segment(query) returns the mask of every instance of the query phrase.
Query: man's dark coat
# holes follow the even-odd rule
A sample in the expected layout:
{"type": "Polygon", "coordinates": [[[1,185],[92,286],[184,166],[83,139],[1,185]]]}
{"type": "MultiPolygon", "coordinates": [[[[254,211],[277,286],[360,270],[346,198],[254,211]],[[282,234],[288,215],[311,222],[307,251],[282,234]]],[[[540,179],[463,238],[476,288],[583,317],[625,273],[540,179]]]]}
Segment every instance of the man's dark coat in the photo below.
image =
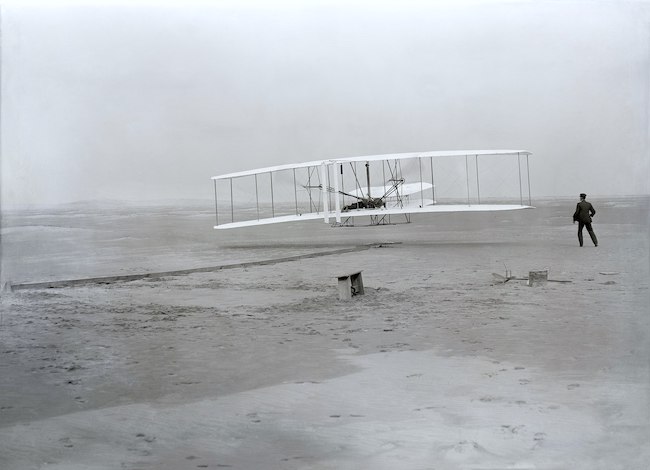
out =
{"type": "Polygon", "coordinates": [[[581,222],[585,224],[589,224],[592,222],[591,218],[596,212],[591,203],[590,203],[585,200],[581,200],[577,205],[576,210],[573,216],[573,221],[581,222]]]}

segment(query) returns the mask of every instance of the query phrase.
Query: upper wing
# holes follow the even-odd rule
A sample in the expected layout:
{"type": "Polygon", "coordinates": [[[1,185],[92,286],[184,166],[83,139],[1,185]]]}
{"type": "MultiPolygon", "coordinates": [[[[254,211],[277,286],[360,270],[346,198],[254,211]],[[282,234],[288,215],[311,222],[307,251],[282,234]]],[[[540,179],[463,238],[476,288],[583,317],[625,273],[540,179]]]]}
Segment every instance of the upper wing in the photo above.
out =
{"type": "Polygon", "coordinates": [[[467,150],[445,151],[430,151],[407,153],[387,154],[336,158],[273,166],[219,175],[211,177],[213,180],[226,179],[285,170],[313,167],[338,163],[371,162],[399,160],[421,158],[461,157],[474,156],[472,157],[484,156],[493,156],[502,155],[521,156],[532,155],[532,153],[526,150],[508,150],[467,150]]]}

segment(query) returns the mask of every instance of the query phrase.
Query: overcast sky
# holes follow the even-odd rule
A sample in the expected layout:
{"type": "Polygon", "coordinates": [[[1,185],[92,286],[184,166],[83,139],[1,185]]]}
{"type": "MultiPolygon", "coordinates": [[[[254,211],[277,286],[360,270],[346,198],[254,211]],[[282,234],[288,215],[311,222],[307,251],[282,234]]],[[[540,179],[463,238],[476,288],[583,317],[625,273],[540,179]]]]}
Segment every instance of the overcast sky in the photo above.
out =
{"type": "Polygon", "coordinates": [[[573,196],[583,191],[594,197],[650,193],[649,147],[650,63],[650,10],[648,2],[504,1],[482,1],[332,4],[306,7],[297,2],[175,6],[153,2],[132,6],[24,6],[10,2],[2,7],[2,143],[1,167],[3,207],[97,199],[151,200],[212,197],[212,175],[264,166],[337,157],[433,150],[510,148],[531,150],[531,182],[533,197],[573,196]]]}

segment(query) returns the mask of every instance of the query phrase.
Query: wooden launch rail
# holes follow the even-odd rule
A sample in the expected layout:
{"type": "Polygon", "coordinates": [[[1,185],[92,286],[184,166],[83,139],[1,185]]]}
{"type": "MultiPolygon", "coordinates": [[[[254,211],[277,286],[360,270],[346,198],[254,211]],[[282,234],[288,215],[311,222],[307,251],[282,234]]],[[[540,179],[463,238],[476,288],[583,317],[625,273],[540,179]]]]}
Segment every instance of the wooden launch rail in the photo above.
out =
{"type": "Polygon", "coordinates": [[[10,282],[4,283],[3,292],[8,292],[20,290],[31,289],[59,288],[93,284],[109,284],[117,282],[125,282],[143,279],[151,279],[205,272],[214,272],[227,269],[243,268],[253,266],[268,265],[310,258],[361,251],[377,246],[383,246],[380,244],[367,244],[335,250],[318,252],[280,258],[239,263],[225,265],[161,272],[88,278],[32,283],[11,284],[10,282]]]}

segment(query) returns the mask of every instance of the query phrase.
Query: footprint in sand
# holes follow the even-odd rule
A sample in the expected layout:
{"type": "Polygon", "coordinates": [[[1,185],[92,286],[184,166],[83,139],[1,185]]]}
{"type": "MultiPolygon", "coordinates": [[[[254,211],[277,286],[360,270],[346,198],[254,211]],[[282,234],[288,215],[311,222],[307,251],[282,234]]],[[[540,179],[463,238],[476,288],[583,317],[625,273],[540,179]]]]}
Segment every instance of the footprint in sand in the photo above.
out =
{"type": "Polygon", "coordinates": [[[518,434],[524,427],[525,429],[525,425],[519,425],[515,426],[509,425],[501,425],[502,431],[502,432],[510,434],[518,434]]]}
{"type": "Polygon", "coordinates": [[[501,400],[501,398],[492,396],[484,396],[480,398],[479,397],[479,401],[486,403],[488,403],[501,400]]]}
{"type": "Polygon", "coordinates": [[[445,446],[440,449],[444,451],[447,458],[451,460],[463,460],[468,459],[481,458],[485,456],[492,455],[489,451],[475,441],[470,441],[464,440],[450,446],[445,446]]]}
{"type": "Polygon", "coordinates": [[[282,461],[287,462],[291,460],[301,460],[306,458],[307,457],[299,456],[295,456],[293,457],[283,458],[282,461]]]}
{"type": "Polygon", "coordinates": [[[72,441],[71,443],[71,438],[67,437],[59,439],[59,443],[60,442],[67,448],[72,448],[73,446],[72,441]]]}
{"type": "Polygon", "coordinates": [[[132,446],[127,448],[127,450],[134,453],[139,456],[143,457],[150,456],[152,453],[149,445],[157,439],[152,436],[148,436],[144,433],[137,433],[135,437],[138,439],[132,444],[132,446]]]}
{"type": "Polygon", "coordinates": [[[143,433],[139,433],[135,436],[145,441],[146,442],[150,443],[156,440],[156,437],[152,436],[147,436],[147,435],[143,433]]]}
{"type": "Polygon", "coordinates": [[[536,433],[535,433],[533,438],[534,444],[531,449],[535,449],[543,445],[546,438],[546,433],[542,432],[538,432],[536,433]]]}

